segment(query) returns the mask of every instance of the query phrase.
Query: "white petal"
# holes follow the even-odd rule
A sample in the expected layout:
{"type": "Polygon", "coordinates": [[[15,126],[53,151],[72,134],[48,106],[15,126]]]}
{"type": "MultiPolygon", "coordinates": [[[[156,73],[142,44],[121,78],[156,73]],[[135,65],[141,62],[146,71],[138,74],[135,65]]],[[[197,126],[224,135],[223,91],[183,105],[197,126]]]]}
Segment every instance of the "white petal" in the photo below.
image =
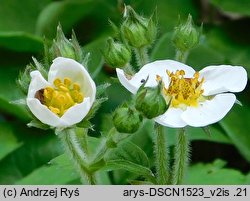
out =
{"type": "Polygon", "coordinates": [[[218,66],[210,66],[205,68],[200,71],[200,76],[205,78],[205,80],[202,86],[204,90],[204,95],[209,96],[207,95],[212,95],[225,92],[238,92],[242,91],[245,87],[247,83],[247,73],[246,71],[243,67],[239,66],[222,65],[218,66]]]}
{"type": "Polygon", "coordinates": [[[57,127],[61,122],[60,118],[55,114],[49,110],[46,106],[41,104],[39,100],[35,98],[27,98],[27,104],[29,108],[35,117],[41,121],[43,123],[49,125],[53,127],[57,127]]]}
{"type": "Polygon", "coordinates": [[[138,88],[139,87],[134,86],[126,76],[124,71],[122,69],[116,68],[117,76],[121,84],[129,91],[134,94],[135,94],[138,88]]]}
{"type": "Polygon", "coordinates": [[[157,123],[161,124],[161,125],[173,128],[181,128],[186,126],[187,125],[181,118],[181,116],[183,112],[183,110],[178,108],[169,108],[164,114],[159,116],[154,119],[157,123]]]}
{"type": "Polygon", "coordinates": [[[48,76],[48,82],[52,84],[56,78],[60,78],[62,80],[66,77],[70,78],[74,83],[78,83],[85,97],[90,97],[90,100],[91,104],[94,102],[96,93],[96,86],[94,82],[85,68],[79,63],[72,59],[60,57],[57,57],[53,62],[53,63],[50,68],[48,76]]]}
{"type": "Polygon", "coordinates": [[[144,65],[139,72],[134,75],[131,79],[127,79],[122,69],[116,69],[119,81],[120,81],[123,86],[131,92],[134,93],[138,90],[142,83],[142,80],[146,80],[149,75],[148,83],[144,86],[155,86],[157,85],[156,76],[157,75],[161,76],[165,84],[168,85],[169,81],[168,75],[167,75],[166,71],[169,70],[170,72],[174,72],[177,70],[184,70],[186,74],[185,73],[185,77],[192,77],[195,72],[192,68],[182,63],[172,60],[160,60],[144,65]]]}
{"type": "Polygon", "coordinates": [[[92,103],[90,102],[90,98],[85,98],[83,102],[72,107],[68,109],[65,113],[61,118],[61,123],[60,127],[66,127],[71,126],[75,124],[80,122],[88,113],[91,107],[92,103]]]}
{"type": "Polygon", "coordinates": [[[36,70],[37,71],[33,71],[30,73],[31,79],[31,81],[29,86],[28,93],[27,97],[30,98],[34,98],[35,94],[38,90],[42,89],[50,85],[43,77],[40,72],[36,70]]]}
{"type": "Polygon", "coordinates": [[[213,99],[205,101],[198,107],[197,108],[193,107],[189,107],[181,116],[182,119],[189,125],[195,127],[203,127],[217,122],[221,120],[230,110],[234,104],[236,100],[236,98],[234,94],[228,93],[224,93],[226,94],[220,94],[216,95],[213,99]]]}

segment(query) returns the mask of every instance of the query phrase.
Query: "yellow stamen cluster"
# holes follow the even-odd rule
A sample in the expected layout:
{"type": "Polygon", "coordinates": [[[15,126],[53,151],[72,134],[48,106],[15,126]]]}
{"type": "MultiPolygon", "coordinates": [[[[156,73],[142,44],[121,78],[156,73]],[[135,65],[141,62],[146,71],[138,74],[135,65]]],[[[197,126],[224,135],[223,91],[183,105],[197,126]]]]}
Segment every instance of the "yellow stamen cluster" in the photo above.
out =
{"type": "Polygon", "coordinates": [[[72,84],[71,80],[68,78],[64,78],[63,82],[62,83],[61,79],[58,78],[54,80],[54,88],[49,86],[44,89],[43,94],[43,99],[44,97],[43,104],[45,105],[54,113],[60,117],[71,107],[77,104],[82,102],[84,98],[83,94],[80,92],[80,88],[79,84],[75,83],[72,84]]]}
{"type": "Polygon", "coordinates": [[[170,79],[170,83],[168,87],[169,88],[164,87],[164,93],[169,101],[171,100],[170,106],[177,108],[177,107],[185,109],[187,106],[196,107],[197,107],[199,102],[201,102],[205,100],[203,96],[202,95],[204,91],[202,88],[202,83],[204,82],[204,78],[202,78],[199,82],[199,72],[195,72],[192,78],[184,78],[185,72],[184,70],[178,70],[174,73],[169,71],[167,71],[167,73],[170,79]]]}

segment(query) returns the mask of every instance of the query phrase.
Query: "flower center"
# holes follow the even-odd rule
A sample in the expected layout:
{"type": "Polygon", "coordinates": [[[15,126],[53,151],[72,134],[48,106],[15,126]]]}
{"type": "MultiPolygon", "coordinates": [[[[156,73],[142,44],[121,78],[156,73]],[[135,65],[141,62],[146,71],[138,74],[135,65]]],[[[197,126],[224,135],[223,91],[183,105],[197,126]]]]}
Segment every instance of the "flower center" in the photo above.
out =
{"type": "Polygon", "coordinates": [[[200,77],[199,72],[195,72],[192,78],[184,78],[185,72],[184,70],[178,70],[174,73],[169,71],[167,71],[167,73],[170,78],[170,83],[168,87],[169,88],[164,87],[163,91],[167,98],[167,102],[171,101],[170,106],[177,108],[178,107],[184,109],[188,106],[195,107],[197,107],[199,102],[205,101],[205,99],[202,95],[204,91],[202,88],[202,83],[204,82],[204,78],[200,79],[200,82],[199,79],[200,77]]]}
{"type": "Polygon", "coordinates": [[[46,87],[43,91],[42,97],[43,97],[42,104],[46,105],[51,111],[60,117],[65,113],[68,109],[76,104],[83,102],[84,97],[82,93],[80,92],[80,88],[79,84],[75,83],[72,84],[71,80],[68,78],[64,78],[64,80],[62,83],[61,79],[58,78],[54,80],[54,82],[55,88],[51,87],[46,87]]]}

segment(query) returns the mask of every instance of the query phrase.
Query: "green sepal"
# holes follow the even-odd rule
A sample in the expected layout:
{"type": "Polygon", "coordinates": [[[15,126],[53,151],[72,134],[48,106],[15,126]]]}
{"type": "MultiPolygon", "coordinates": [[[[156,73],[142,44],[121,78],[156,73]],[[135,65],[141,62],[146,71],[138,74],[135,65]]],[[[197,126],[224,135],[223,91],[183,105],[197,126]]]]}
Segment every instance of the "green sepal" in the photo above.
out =
{"type": "Polygon", "coordinates": [[[117,131],[121,133],[129,133],[131,134],[136,132],[139,128],[141,124],[143,119],[140,113],[138,112],[133,108],[128,106],[124,106],[124,103],[123,106],[118,107],[114,112],[113,115],[113,123],[117,131]]]}
{"type": "Polygon", "coordinates": [[[23,70],[25,71],[20,71],[16,82],[17,82],[17,84],[20,89],[24,94],[28,94],[28,90],[31,79],[30,74],[30,72],[34,70],[36,68],[31,64],[29,65],[27,65],[25,69],[23,70]]]}
{"type": "Polygon", "coordinates": [[[97,85],[96,93],[96,97],[99,98],[106,92],[107,88],[111,86],[111,84],[109,83],[106,83],[102,84],[98,86],[97,85]]]}
{"type": "Polygon", "coordinates": [[[100,107],[102,103],[108,100],[108,99],[109,98],[105,97],[103,98],[96,99],[87,115],[86,116],[82,121],[76,124],[77,127],[85,128],[89,128],[89,129],[93,130],[94,127],[93,126],[90,121],[91,117],[92,119],[100,107]]]}
{"type": "Polygon", "coordinates": [[[38,120],[36,119],[33,120],[29,123],[26,125],[29,127],[33,127],[38,128],[43,130],[47,130],[51,128],[49,125],[44,124],[38,120]]]}
{"type": "Polygon", "coordinates": [[[162,94],[162,87],[163,89],[162,81],[160,81],[158,85],[155,87],[145,87],[145,83],[146,84],[148,80],[148,76],[146,80],[139,89],[135,97],[135,108],[145,116],[146,118],[151,119],[165,113],[169,106],[166,102],[166,101],[162,94]]]}
{"type": "Polygon", "coordinates": [[[42,63],[38,62],[38,60],[34,57],[32,57],[32,59],[35,65],[35,67],[42,75],[46,80],[48,77],[48,72],[42,63]]]}

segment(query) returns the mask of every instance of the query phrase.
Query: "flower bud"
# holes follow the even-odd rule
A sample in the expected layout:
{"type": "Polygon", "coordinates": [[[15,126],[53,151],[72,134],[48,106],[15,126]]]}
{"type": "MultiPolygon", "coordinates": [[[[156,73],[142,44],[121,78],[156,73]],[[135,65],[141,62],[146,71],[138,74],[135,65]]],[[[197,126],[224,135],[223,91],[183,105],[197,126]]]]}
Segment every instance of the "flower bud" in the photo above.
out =
{"type": "Polygon", "coordinates": [[[166,101],[163,96],[161,90],[162,92],[162,82],[159,83],[158,86],[154,87],[144,87],[146,82],[145,80],[145,82],[139,89],[136,95],[135,104],[136,109],[142,113],[146,118],[151,119],[165,113],[168,108],[168,106],[166,103],[166,101]]]}
{"type": "Polygon", "coordinates": [[[107,42],[108,43],[106,48],[103,52],[103,55],[105,59],[105,62],[112,67],[123,67],[127,65],[125,64],[128,64],[131,58],[131,53],[130,49],[123,44],[119,42],[115,42],[112,38],[109,38],[107,42]]]}
{"type": "Polygon", "coordinates": [[[140,48],[151,45],[155,39],[156,38],[157,28],[155,23],[152,18],[152,16],[148,19],[138,15],[133,9],[133,8],[129,6],[125,6],[124,17],[125,18],[121,26],[121,33],[124,38],[128,41],[129,45],[136,48],[140,48]]]}
{"type": "Polygon", "coordinates": [[[55,58],[60,56],[73,59],[76,59],[76,55],[74,46],[71,41],[68,40],[65,36],[60,25],[58,25],[57,30],[57,34],[55,40],[53,40],[53,44],[51,49],[53,57],[55,58]]]}
{"type": "Polygon", "coordinates": [[[176,27],[172,40],[177,49],[183,52],[184,52],[191,49],[197,45],[198,45],[200,39],[201,31],[199,31],[195,28],[193,22],[192,17],[193,16],[189,15],[186,23],[185,24],[181,24],[177,27],[176,27]]]}
{"type": "Polygon", "coordinates": [[[139,112],[129,107],[119,107],[121,108],[117,108],[113,116],[113,123],[118,132],[123,133],[133,133],[137,131],[138,130],[143,119],[139,112]]]}

